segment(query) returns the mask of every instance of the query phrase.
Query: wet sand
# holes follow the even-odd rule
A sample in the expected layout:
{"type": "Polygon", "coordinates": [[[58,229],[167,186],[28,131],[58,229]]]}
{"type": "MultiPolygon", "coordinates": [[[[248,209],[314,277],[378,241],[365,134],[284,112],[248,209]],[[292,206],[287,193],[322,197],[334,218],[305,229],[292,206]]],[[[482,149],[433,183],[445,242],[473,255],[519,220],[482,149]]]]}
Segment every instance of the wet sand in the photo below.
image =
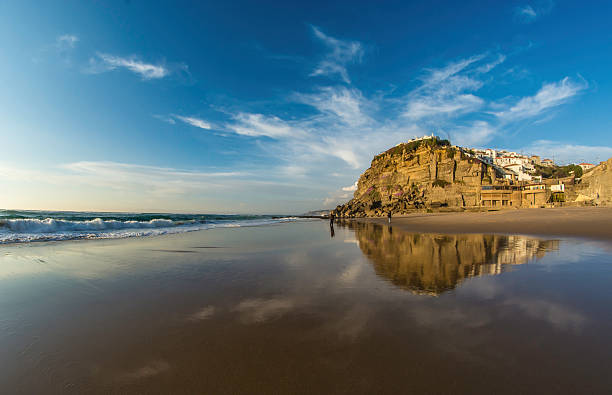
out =
{"type": "MultiPolygon", "coordinates": [[[[409,232],[451,233],[491,233],[537,235],[548,235],[587,238],[612,241],[612,207],[570,207],[572,208],[523,209],[473,213],[440,213],[418,214],[392,218],[393,226],[409,232]]],[[[387,218],[360,219],[360,221],[371,221],[383,224],[387,223],[387,218]]]]}
{"type": "Polygon", "coordinates": [[[217,394],[324,393],[353,394],[448,393],[607,393],[611,387],[612,334],[612,257],[606,243],[577,241],[572,239],[476,234],[414,234],[374,223],[351,222],[330,228],[327,221],[311,221],[262,227],[225,229],[135,239],[44,243],[1,247],[0,261],[0,393],[213,393],[217,394]]]}

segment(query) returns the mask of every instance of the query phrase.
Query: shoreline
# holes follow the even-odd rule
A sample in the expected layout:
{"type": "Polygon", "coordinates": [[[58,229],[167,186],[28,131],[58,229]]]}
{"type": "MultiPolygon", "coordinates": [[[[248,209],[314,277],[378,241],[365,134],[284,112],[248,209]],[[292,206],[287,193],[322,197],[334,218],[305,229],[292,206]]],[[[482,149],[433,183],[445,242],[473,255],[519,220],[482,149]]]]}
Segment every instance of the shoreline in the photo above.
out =
{"type": "Polygon", "coordinates": [[[171,234],[178,234],[217,229],[232,228],[257,227],[299,221],[304,219],[296,216],[281,216],[263,215],[258,218],[229,218],[222,220],[203,220],[198,222],[192,221],[181,222],[177,220],[162,218],[153,218],[134,226],[133,221],[127,218],[121,220],[111,219],[96,219],[46,218],[0,218],[0,246],[49,242],[125,239],[160,236],[171,234]],[[13,228],[6,222],[15,220],[23,222],[13,228]],[[158,226],[151,226],[156,221],[167,221],[158,226]],[[57,221],[61,225],[56,225],[53,221],[57,221]]]}
{"type": "MultiPolygon", "coordinates": [[[[393,216],[392,226],[402,231],[414,233],[453,234],[493,234],[567,237],[612,242],[612,207],[562,207],[558,208],[530,208],[480,212],[451,212],[421,213],[393,216]]],[[[286,223],[284,220],[267,224],[232,226],[220,226],[207,229],[197,229],[157,234],[118,237],[70,238],[58,240],[47,239],[0,243],[4,247],[20,245],[35,245],[60,242],[118,240],[152,238],[163,236],[197,233],[202,230],[246,228],[286,223]]],[[[338,218],[338,220],[377,223],[383,225],[388,225],[387,217],[363,217],[361,218],[338,218]]],[[[313,216],[292,216],[298,219],[309,220],[328,220],[328,218],[313,216]]],[[[301,221],[286,221],[290,223],[301,221]]]]}
{"type": "MultiPolygon", "coordinates": [[[[478,212],[411,214],[392,218],[392,226],[408,232],[449,234],[454,233],[482,233],[515,234],[539,236],[559,236],[592,239],[603,241],[612,242],[612,207],[567,207],[565,208],[532,208],[486,212],[478,212]]],[[[355,218],[358,221],[387,224],[387,218],[386,217],[355,218]]]]}

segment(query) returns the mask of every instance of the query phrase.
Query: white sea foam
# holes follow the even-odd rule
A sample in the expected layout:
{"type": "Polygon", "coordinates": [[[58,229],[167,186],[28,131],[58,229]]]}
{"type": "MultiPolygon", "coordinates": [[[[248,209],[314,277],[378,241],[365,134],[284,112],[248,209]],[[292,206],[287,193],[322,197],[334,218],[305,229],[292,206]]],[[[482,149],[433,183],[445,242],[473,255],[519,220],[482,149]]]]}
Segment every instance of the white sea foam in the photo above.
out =
{"type": "Polygon", "coordinates": [[[43,219],[0,219],[0,244],[15,243],[24,243],[36,241],[54,241],[84,239],[105,239],[150,236],[189,232],[217,228],[259,226],[298,220],[292,216],[284,218],[271,218],[248,220],[213,222],[207,223],[195,221],[175,221],[168,219],[153,219],[149,221],[133,221],[103,220],[99,218],[83,221],[75,221],[49,218],[43,219]]]}
{"type": "Polygon", "coordinates": [[[27,233],[47,233],[61,231],[97,231],[121,229],[142,229],[168,227],[172,227],[177,225],[174,221],[167,219],[155,219],[148,221],[124,221],[95,219],[86,221],[74,221],[59,219],[48,218],[44,219],[10,219],[0,221],[0,227],[3,226],[14,232],[27,233]]]}

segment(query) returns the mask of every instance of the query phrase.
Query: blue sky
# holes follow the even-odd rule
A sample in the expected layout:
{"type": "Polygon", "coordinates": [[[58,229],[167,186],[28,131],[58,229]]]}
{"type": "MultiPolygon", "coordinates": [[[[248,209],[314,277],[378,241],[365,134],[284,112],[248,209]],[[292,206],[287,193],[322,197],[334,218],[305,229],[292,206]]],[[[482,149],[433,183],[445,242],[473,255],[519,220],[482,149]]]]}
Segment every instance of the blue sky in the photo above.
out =
{"type": "Polygon", "coordinates": [[[0,208],[76,210],[293,213],[333,206],[352,197],[352,186],[374,155],[404,140],[433,132],[463,146],[505,148],[553,158],[558,162],[597,162],[612,157],[612,55],[611,2],[546,1],[476,1],[384,2],[309,2],[301,5],[284,2],[157,2],[133,1],[63,2],[5,1],[0,3],[0,137],[4,147],[0,156],[0,208]]]}

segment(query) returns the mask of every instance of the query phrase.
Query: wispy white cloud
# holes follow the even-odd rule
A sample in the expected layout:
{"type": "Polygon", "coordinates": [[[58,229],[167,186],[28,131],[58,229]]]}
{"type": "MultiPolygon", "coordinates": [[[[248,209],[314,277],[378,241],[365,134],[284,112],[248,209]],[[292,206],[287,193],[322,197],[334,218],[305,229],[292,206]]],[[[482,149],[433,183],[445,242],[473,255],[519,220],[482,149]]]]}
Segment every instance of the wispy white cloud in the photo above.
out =
{"type": "MultiPolygon", "coordinates": [[[[428,69],[420,79],[421,84],[405,97],[395,98],[382,95],[367,97],[356,87],[336,86],[317,87],[311,92],[300,92],[289,95],[287,100],[309,106],[314,112],[300,118],[287,119],[270,113],[240,112],[231,115],[231,119],[221,127],[222,131],[257,139],[263,137],[271,139],[266,141],[256,140],[258,145],[267,155],[281,162],[275,172],[280,175],[303,178],[317,174],[337,173],[343,174],[345,179],[354,179],[367,165],[373,156],[393,145],[424,133],[434,131],[429,123],[434,118],[455,119],[460,116],[477,112],[486,104],[483,99],[473,94],[484,85],[484,75],[505,61],[505,55],[480,54],[451,63],[440,69],[428,69]],[[392,115],[397,107],[400,111],[392,115]]],[[[478,123],[473,121],[461,128],[445,127],[466,141],[475,141],[481,138],[490,138],[496,128],[485,122],[478,123]]],[[[332,57],[346,61],[361,53],[360,45],[350,45],[325,35],[317,28],[312,28],[316,35],[334,48],[332,57]]],[[[329,196],[327,203],[348,197],[349,192],[338,185],[338,190],[329,196]]],[[[342,182],[343,177],[337,178],[336,182],[342,182]]]]}
{"type": "Polygon", "coordinates": [[[307,175],[309,171],[308,167],[297,165],[290,164],[288,165],[279,167],[279,173],[284,174],[291,177],[303,177],[307,175]]]}
{"type": "Polygon", "coordinates": [[[436,69],[427,69],[428,73],[422,80],[424,82],[423,86],[426,87],[433,85],[437,85],[445,81],[461,72],[474,63],[478,62],[484,58],[484,55],[480,54],[466,59],[458,60],[460,61],[453,62],[442,68],[436,69]]]}
{"type": "Polygon", "coordinates": [[[52,41],[40,48],[34,55],[32,59],[35,63],[39,63],[47,61],[51,59],[56,60],[60,60],[66,67],[71,67],[73,62],[72,58],[74,54],[77,44],[79,41],[79,37],[73,34],[64,34],[58,36],[52,41]]]}
{"type": "Polygon", "coordinates": [[[65,164],[60,167],[78,172],[93,173],[99,175],[111,175],[115,177],[126,175],[150,175],[157,174],[169,177],[183,177],[181,176],[201,178],[199,177],[236,176],[244,174],[237,172],[204,172],[165,167],[152,166],[106,161],[82,161],[65,164]]]}
{"type": "Polygon", "coordinates": [[[266,137],[274,139],[258,145],[269,156],[290,165],[280,164],[279,171],[289,176],[288,169],[295,178],[318,174],[327,174],[332,168],[353,179],[371,160],[372,155],[386,149],[391,140],[394,144],[416,136],[420,131],[417,127],[392,120],[376,121],[377,103],[365,97],[359,89],[335,86],[319,88],[310,93],[302,93],[289,95],[290,100],[310,106],[316,113],[302,118],[286,120],[276,116],[253,113],[239,113],[233,116],[233,121],[226,124],[224,129],[236,134],[253,137],[266,137]]]}
{"type": "Polygon", "coordinates": [[[341,201],[336,197],[327,197],[323,200],[322,204],[324,208],[329,208],[341,203],[341,201]]]}
{"type": "Polygon", "coordinates": [[[612,147],[600,146],[591,146],[558,141],[542,140],[538,140],[528,145],[515,148],[519,151],[531,153],[554,159],[556,163],[577,163],[586,162],[595,164],[612,157],[612,147]]]}
{"type": "Polygon", "coordinates": [[[450,97],[440,96],[425,96],[412,100],[408,103],[408,107],[404,115],[409,118],[416,120],[430,116],[441,115],[452,115],[462,114],[475,111],[482,107],[484,100],[472,94],[462,94],[450,97]]]}
{"type": "Polygon", "coordinates": [[[486,55],[476,55],[469,58],[454,62],[442,68],[427,70],[427,74],[421,78],[422,84],[411,92],[406,99],[406,107],[403,115],[412,120],[416,121],[424,118],[439,117],[454,117],[479,110],[484,104],[484,100],[473,93],[483,87],[483,82],[480,78],[481,74],[487,73],[505,60],[505,55],[499,55],[495,60],[482,64],[482,60],[486,60],[486,55]]]}
{"type": "Polygon", "coordinates": [[[498,54],[497,58],[494,60],[481,66],[476,69],[479,73],[487,73],[494,69],[497,66],[501,64],[505,61],[507,57],[506,56],[502,54],[498,54]]]}
{"type": "Polygon", "coordinates": [[[278,172],[273,167],[259,168],[244,162],[240,171],[226,171],[219,169],[196,170],[112,162],[82,161],[44,168],[26,168],[0,162],[0,184],[10,186],[11,193],[3,193],[3,202],[8,207],[21,207],[90,210],[97,211],[112,210],[168,210],[176,212],[190,211],[243,212],[247,206],[250,212],[268,213],[272,211],[290,213],[299,210],[308,211],[312,206],[312,197],[306,198],[302,196],[323,196],[327,190],[325,180],[318,184],[296,182],[293,176],[278,172]],[[35,205],[40,195],[45,195],[45,208],[35,205]],[[269,195],[278,196],[271,211],[269,195]],[[65,198],[69,189],[74,199],[70,201],[65,198]]]}
{"type": "Polygon", "coordinates": [[[587,81],[576,82],[572,81],[568,76],[559,81],[546,84],[533,96],[524,97],[515,104],[506,110],[494,113],[496,116],[505,121],[515,121],[527,118],[535,117],[550,109],[565,103],[572,98],[588,87],[587,81]]]}
{"type": "MultiPolygon", "coordinates": [[[[144,80],[149,80],[165,78],[172,74],[178,81],[189,83],[191,78],[188,66],[183,63],[179,63],[175,62],[167,64],[165,61],[156,63],[145,62],[136,55],[132,55],[125,57],[102,52],[95,52],[88,60],[87,64],[81,64],[81,72],[88,74],[99,74],[115,70],[122,69],[127,70],[139,76],[144,80]]],[[[41,61],[43,55],[53,52],[61,58],[67,66],[72,66],[72,56],[75,52],[80,39],[77,35],[71,34],[64,34],[56,37],[54,41],[41,49],[39,56],[34,57],[33,60],[37,62],[41,61]]]]}
{"type": "Polygon", "coordinates": [[[524,5],[516,8],[515,11],[517,15],[527,21],[531,21],[536,19],[537,15],[536,11],[534,10],[532,6],[528,5],[524,5]]]}
{"type": "Polygon", "coordinates": [[[526,4],[518,6],[514,9],[514,12],[516,20],[522,23],[530,23],[535,21],[544,15],[548,14],[552,10],[554,6],[554,0],[537,0],[530,4],[526,4]]]}
{"type": "Polygon", "coordinates": [[[225,125],[226,130],[236,134],[253,137],[268,137],[274,140],[258,145],[272,157],[290,163],[294,167],[300,169],[306,168],[311,171],[301,171],[301,174],[324,171],[330,167],[340,169],[346,164],[351,169],[359,169],[369,162],[372,154],[386,147],[386,138],[392,138],[398,142],[414,136],[417,131],[413,128],[407,128],[402,125],[383,125],[362,111],[371,104],[358,90],[346,90],[340,87],[328,87],[309,94],[291,95],[292,100],[311,106],[318,114],[298,119],[285,120],[276,116],[253,113],[239,113],[233,116],[234,120],[225,125]],[[340,159],[344,164],[335,163],[331,158],[340,159]]]}
{"type": "Polygon", "coordinates": [[[170,70],[166,66],[159,64],[146,63],[135,56],[126,57],[122,57],[104,53],[97,53],[95,57],[90,58],[90,63],[87,71],[93,73],[100,73],[110,71],[121,68],[126,69],[138,75],[144,80],[164,78],[170,74],[170,70]]]}
{"type": "Polygon", "coordinates": [[[228,181],[228,178],[241,177],[245,173],[228,171],[229,172],[220,171],[206,172],[180,169],[113,162],[83,161],[63,164],[61,168],[70,172],[61,174],[64,178],[71,177],[73,181],[85,183],[96,186],[103,186],[117,190],[133,190],[136,186],[143,191],[157,195],[185,194],[195,191],[201,191],[213,187],[223,188],[224,181],[228,181]]]}
{"type": "Polygon", "coordinates": [[[342,191],[351,192],[353,192],[357,190],[358,186],[358,182],[356,181],[354,184],[346,187],[341,187],[342,191]]]}
{"type": "Polygon", "coordinates": [[[211,124],[208,122],[204,120],[194,117],[189,117],[177,115],[173,116],[183,122],[198,128],[204,129],[208,130],[212,128],[211,124]]]}
{"type": "Polygon", "coordinates": [[[312,26],[312,30],[315,36],[327,46],[331,51],[321,60],[311,74],[313,76],[325,75],[329,76],[337,74],[341,77],[344,82],[351,83],[346,66],[350,63],[355,62],[360,62],[363,55],[363,47],[361,43],[356,41],[347,41],[334,38],[323,33],[318,27],[312,26]]]}
{"type": "Polygon", "coordinates": [[[192,126],[203,129],[208,130],[213,129],[213,124],[203,119],[197,117],[189,116],[185,116],[174,114],[168,115],[153,115],[153,117],[167,123],[174,125],[177,120],[192,126]]]}
{"type": "MultiPolygon", "coordinates": [[[[284,119],[275,115],[260,113],[237,113],[225,127],[229,132],[252,137],[268,137],[273,139],[258,146],[284,164],[279,167],[279,173],[301,178],[330,173],[330,169],[345,175],[334,182],[355,179],[368,164],[372,156],[398,143],[426,133],[448,133],[454,143],[466,146],[484,146],[509,127],[522,120],[535,118],[564,103],[585,88],[586,83],[577,83],[569,79],[546,85],[533,96],[490,103],[476,94],[486,83],[490,83],[489,73],[506,61],[504,54],[479,54],[450,63],[438,69],[427,69],[419,79],[420,83],[405,96],[396,97],[381,95],[366,97],[357,87],[335,86],[316,87],[312,92],[289,94],[289,101],[305,104],[315,112],[301,118],[284,119]],[[486,111],[494,106],[494,112],[486,111]]],[[[338,187],[323,200],[325,208],[350,198],[353,187],[338,187]]]]}
{"type": "Polygon", "coordinates": [[[450,131],[450,135],[453,142],[454,143],[461,146],[476,147],[480,147],[491,141],[497,132],[495,128],[491,126],[487,121],[475,121],[466,126],[458,126],[450,131]]]}
{"type": "Polygon", "coordinates": [[[361,162],[355,152],[350,145],[344,145],[337,143],[332,139],[328,139],[330,147],[336,147],[329,150],[321,150],[321,151],[329,153],[341,159],[352,167],[356,169],[361,166],[361,162]]]}
{"type": "Polygon", "coordinates": [[[234,116],[235,122],[227,125],[228,129],[240,135],[255,137],[268,137],[278,139],[278,138],[295,137],[303,133],[294,127],[289,123],[275,116],[266,116],[262,114],[244,113],[239,113],[234,116]]]}
{"type": "Polygon", "coordinates": [[[173,116],[169,116],[154,114],[153,117],[159,120],[173,125],[177,123],[176,122],[174,118],[171,117],[173,116]]]}
{"type": "Polygon", "coordinates": [[[296,94],[295,97],[297,101],[307,104],[315,108],[321,112],[333,116],[338,120],[348,125],[355,126],[367,123],[370,119],[368,115],[364,112],[365,106],[369,104],[360,91],[356,89],[350,89],[343,87],[321,87],[317,93],[313,94],[296,94]]]}
{"type": "Polygon", "coordinates": [[[65,35],[58,36],[56,40],[56,47],[61,50],[69,48],[75,48],[76,44],[78,43],[79,39],[76,35],[68,34],[63,34],[65,35]]]}

